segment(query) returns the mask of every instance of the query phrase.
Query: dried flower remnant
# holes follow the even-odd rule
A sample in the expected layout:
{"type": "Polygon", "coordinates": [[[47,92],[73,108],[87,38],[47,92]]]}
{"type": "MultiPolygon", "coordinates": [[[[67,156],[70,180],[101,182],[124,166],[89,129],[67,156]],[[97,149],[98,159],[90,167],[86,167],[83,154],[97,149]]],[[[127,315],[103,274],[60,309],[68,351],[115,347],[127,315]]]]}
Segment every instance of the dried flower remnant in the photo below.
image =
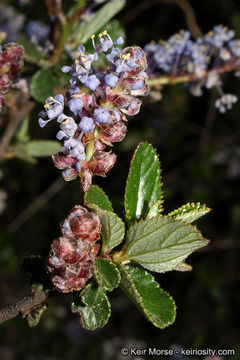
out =
{"type": "Polygon", "coordinates": [[[203,37],[196,40],[191,40],[191,35],[189,31],[181,31],[177,34],[172,36],[166,41],[161,41],[158,43],[153,43],[145,45],[145,50],[147,54],[148,64],[148,73],[153,78],[160,75],[156,72],[160,70],[169,75],[172,81],[176,77],[182,78],[187,85],[191,93],[196,96],[201,96],[203,87],[209,88],[216,87],[220,94],[220,99],[215,103],[220,112],[224,112],[232,107],[232,104],[236,102],[237,96],[229,94],[224,94],[222,89],[221,74],[225,72],[237,69],[240,64],[240,40],[234,39],[235,32],[219,24],[203,37]]]}
{"type": "Polygon", "coordinates": [[[5,102],[5,96],[9,91],[12,87],[16,81],[19,75],[19,73],[23,65],[23,59],[24,51],[23,47],[17,44],[13,43],[9,43],[0,47],[0,111],[5,102]]]}
{"type": "Polygon", "coordinates": [[[83,288],[88,280],[92,277],[94,270],[94,262],[100,246],[94,243],[99,239],[101,229],[99,217],[94,213],[81,206],[75,206],[70,213],[61,226],[61,229],[63,236],[59,237],[52,242],[50,249],[50,253],[47,260],[47,270],[50,275],[53,284],[57,291],[67,293],[75,290],[79,291],[83,288]]]}
{"type": "Polygon", "coordinates": [[[111,147],[113,142],[119,142],[123,140],[126,134],[127,128],[124,123],[127,115],[131,116],[136,114],[140,111],[141,101],[136,97],[148,94],[148,88],[146,84],[147,76],[146,71],[147,63],[144,51],[138,46],[128,47],[121,50],[118,46],[123,44],[123,40],[120,36],[114,43],[106,30],[98,35],[98,42],[95,43],[95,34],[92,38],[94,53],[85,55],[85,49],[83,45],[78,46],[78,56],[71,66],[63,66],[62,71],[72,76],[70,82],[71,86],[66,92],[67,105],[64,109],[64,99],[62,95],[48,98],[45,104],[45,110],[40,113],[39,124],[42,127],[55,118],[60,126],[60,130],[57,134],[56,138],[63,141],[63,146],[60,153],[53,155],[53,160],[56,167],[62,171],[62,175],[66,181],[71,181],[79,175],[82,180],[82,187],[85,192],[91,184],[93,174],[105,177],[112,168],[116,161],[116,155],[109,151],[105,151],[107,145],[111,147]],[[106,57],[108,67],[104,70],[93,67],[93,62],[97,60],[100,54],[106,57]]]}

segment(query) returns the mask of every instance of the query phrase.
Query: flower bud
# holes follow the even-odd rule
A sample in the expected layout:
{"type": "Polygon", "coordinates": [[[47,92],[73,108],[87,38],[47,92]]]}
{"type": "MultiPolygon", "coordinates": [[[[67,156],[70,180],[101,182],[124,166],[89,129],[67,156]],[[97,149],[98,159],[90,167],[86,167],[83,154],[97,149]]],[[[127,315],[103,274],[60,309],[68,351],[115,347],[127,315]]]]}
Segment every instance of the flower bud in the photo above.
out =
{"type": "Polygon", "coordinates": [[[95,174],[100,176],[105,177],[108,172],[112,169],[115,164],[117,156],[114,154],[109,153],[111,152],[96,151],[92,159],[89,163],[88,165],[90,170],[95,174]]]}
{"type": "Polygon", "coordinates": [[[91,245],[85,241],[80,239],[69,238],[64,236],[56,239],[52,242],[49,256],[47,260],[47,270],[49,273],[53,284],[57,291],[66,293],[75,290],[81,290],[85,285],[87,280],[93,276],[95,256],[98,252],[98,248],[92,249],[91,245]]]}
{"type": "Polygon", "coordinates": [[[100,133],[100,136],[103,141],[105,140],[106,141],[109,143],[114,142],[118,142],[122,141],[125,137],[127,131],[127,127],[126,126],[122,121],[117,121],[119,122],[116,122],[110,126],[104,128],[104,126],[102,129],[100,133]]]}
{"type": "Polygon", "coordinates": [[[91,243],[97,241],[100,237],[100,232],[101,226],[99,217],[94,212],[90,212],[85,208],[81,206],[75,206],[67,218],[61,226],[62,234],[69,237],[85,239],[86,242],[91,243]]]}
{"type": "Polygon", "coordinates": [[[57,169],[64,170],[74,165],[77,161],[77,159],[66,155],[60,152],[52,156],[52,159],[57,169]]]}

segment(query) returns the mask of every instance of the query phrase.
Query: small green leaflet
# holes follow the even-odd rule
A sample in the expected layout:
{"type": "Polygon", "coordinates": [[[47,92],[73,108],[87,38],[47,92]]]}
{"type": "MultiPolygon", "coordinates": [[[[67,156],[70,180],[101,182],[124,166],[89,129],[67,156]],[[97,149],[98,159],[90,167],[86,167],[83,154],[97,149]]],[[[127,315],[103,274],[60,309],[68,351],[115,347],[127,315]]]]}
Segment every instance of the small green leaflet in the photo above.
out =
{"type": "Polygon", "coordinates": [[[95,275],[96,279],[99,284],[100,285],[106,290],[111,291],[115,288],[118,287],[120,280],[120,274],[118,270],[116,265],[111,262],[110,260],[102,258],[98,258],[95,262],[95,269],[94,267],[95,275]]]}
{"type": "Polygon", "coordinates": [[[132,159],[128,176],[125,193],[125,211],[128,224],[131,224],[146,217],[154,202],[158,202],[159,209],[157,209],[158,215],[161,210],[161,188],[160,165],[156,151],[149,143],[140,143],[137,148],[132,159]]]}
{"type": "Polygon", "coordinates": [[[112,204],[107,196],[101,188],[93,184],[85,194],[84,198],[84,202],[86,205],[89,204],[94,204],[98,206],[100,208],[104,210],[108,210],[113,212],[112,204]]]}
{"type": "Polygon", "coordinates": [[[47,309],[47,305],[45,304],[41,304],[32,309],[31,310],[29,314],[27,314],[27,321],[30,327],[34,327],[37,326],[40,321],[42,315],[47,309]]]}
{"type": "Polygon", "coordinates": [[[119,270],[121,275],[121,280],[120,287],[125,293],[133,302],[144,315],[150,321],[157,327],[162,329],[170,325],[174,322],[176,314],[176,307],[174,301],[170,295],[161,289],[158,283],[154,279],[154,277],[145,270],[143,268],[131,265],[124,266],[122,265],[118,265],[119,270]]]}
{"type": "Polygon", "coordinates": [[[175,219],[176,220],[180,220],[185,222],[190,223],[195,221],[206,214],[212,210],[205,205],[201,205],[200,203],[187,203],[189,204],[184,205],[168,214],[168,216],[175,219]]]}
{"type": "Polygon", "coordinates": [[[172,270],[185,260],[193,251],[207,245],[208,244],[208,240],[203,239],[199,231],[195,227],[170,218],[166,216],[159,217],[143,221],[132,226],[127,232],[126,249],[125,260],[131,260],[136,262],[148,269],[157,272],[163,272],[172,270]]]}
{"type": "Polygon", "coordinates": [[[106,295],[105,291],[102,287],[97,285],[93,282],[89,283],[81,293],[81,300],[85,306],[81,305],[80,300],[77,296],[75,300],[72,304],[71,309],[73,313],[79,313],[82,326],[88,330],[95,330],[96,328],[105,326],[108,321],[111,314],[111,309],[109,301],[106,295]]]}
{"type": "Polygon", "coordinates": [[[110,211],[100,209],[99,207],[93,204],[89,205],[98,215],[100,219],[101,225],[101,234],[103,243],[102,252],[104,253],[110,251],[121,243],[124,237],[125,231],[125,226],[122,220],[114,213],[110,211]]]}

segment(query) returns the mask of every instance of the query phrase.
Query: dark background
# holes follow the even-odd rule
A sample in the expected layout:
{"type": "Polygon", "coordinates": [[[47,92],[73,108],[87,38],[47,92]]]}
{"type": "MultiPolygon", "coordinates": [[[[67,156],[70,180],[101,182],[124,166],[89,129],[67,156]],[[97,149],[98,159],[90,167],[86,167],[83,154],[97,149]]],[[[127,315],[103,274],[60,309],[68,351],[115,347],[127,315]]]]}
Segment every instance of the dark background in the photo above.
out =
{"type": "MultiPolygon", "coordinates": [[[[239,265],[240,195],[240,103],[235,104],[232,110],[223,115],[215,111],[214,102],[217,97],[215,90],[206,90],[201,98],[194,98],[183,85],[164,87],[162,101],[153,104],[145,98],[140,114],[129,120],[127,138],[120,144],[114,145],[114,150],[118,155],[118,163],[106,179],[95,178],[95,183],[102,187],[111,199],[118,214],[123,216],[123,195],[130,160],[137,144],[142,140],[147,140],[155,146],[160,156],[164,185],[164,203],[166,212],[191,201],[205,203],[214,210],[198,222],[198,226],[211,243],[205,248],[190,257],[188,261],[194,267],[190,273],[172,272],[155,276],[162,287],[172,295],[177,305],[177,317],[175,323],[164,331],[156,328],[142,316],[119,289],[111,294],[112,316],[104,328],[90,333],[82,328],[75,315],[71,314],[67,297],[52,300],[38,327],[30,329],[25,319],[17,318],[0,326],[0,360],[21,359],[27,360],[100,359],[124,359],[119,354],[120,345],[143,347],[150,346],[165,349],[175,346],[189,348],[236,349],[235,359],[240,359],[239,342],[240,271],[239,265]]],[[[77,180],[64,184],[54,196],[36,211],[30,208],[29,217],[25,222],[17,217],[31,204],[53,184],[61,177],[49,158],[41,159],[34,165],[17,160],[8,161],[2,164],[3,178],[0,185],[8,192],[7,208],[1,216],[0,259],[1,278],[0,283],[1,305],[10,304],[28,293],[26,277],[21,268],[24,257],[29,254],[47,254],[51,240],[59,235],[59,223],[80,199],[80,187],[77,180]]],[[[177,4],[160,1],[129,1],[117,17],[126,30],[126,43],[143,46],[152,40],[165,39],[181,29],[187,29],[184,13],[177,4]]],[[[236,31],[236,36],[240,38],[240,19],[239,0],[200,1],[190,1],[203,34],[207,32],[215,25],[224,24],[236,31]]],[[[32,19],[38,19],[48,22],[43,1],[35,1],[32,6],[20,7],[14,0],[9,2],[32,19]]],[[[37,124],[37,114],[41,105],[31,115],[31,134],[33,138],[53,139],[57,130],[53,125],[41,131],[37,124]]],[[[232,73],[223,78],[225,91],[240,96],[240,82],[232,73]]],[[[64,1],[66,8],[72,2],[64,1]]]]}

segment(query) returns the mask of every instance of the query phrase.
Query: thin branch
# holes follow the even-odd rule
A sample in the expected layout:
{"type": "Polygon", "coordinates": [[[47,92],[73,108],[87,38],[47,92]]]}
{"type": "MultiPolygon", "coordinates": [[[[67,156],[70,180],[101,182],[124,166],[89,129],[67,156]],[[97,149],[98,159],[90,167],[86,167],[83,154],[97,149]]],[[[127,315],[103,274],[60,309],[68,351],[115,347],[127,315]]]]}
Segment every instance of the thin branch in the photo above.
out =
{"type": "Polygon", "coordinates": [[[210,71],[205,71],[201,77],[198,76],[193,74],[185,74],[185,73],[178,76],[172,76],[174,75],[167,76],[163,75],[157,78],[151,78],[147,80],[147,84],[150,86],[158,85],[175,84],[185,82],[196,82],[207,78],[210,72],[214,71],[215,72],[220,75],[220,74],[232,71],[239,67],[240,65],[240,59],[236,59],[236,60],[229,62],[218,68],[208,70],[210,71]]]}
{"type": "Polygon", "coordinates": [[[150,8],[151,7],[158,4],[160,2],[170,3],[174,3],[180,7],[183,12],[184,13],[187,25],[194,38],[202,37],[203,35],[197,23],[194,10],[193,9],[189,2],[186,0],[148,0],[140,2],[136,7],[135,7],[128,12],[121,20],[121,23],[124,25],[132,21],[143,12],[150,8]]]}
{"type": "Polygon", "coordinates": [[[17,316],[21,313],[23,314],[31,310],[31,309],[45,301],[48,297],[48,292],[39,291],[35,291],[29,296],[25,297],[14,304],[6,307],[0,310],[0,324],[17,316]]]}
{"type": "Polygon", "coordinates": [[[48,14],[49,16],[54,15],[59,19],[60,23],[64,26],[66,25],[67,21],[62,8],[62,0],[45,0],[45,4],[48,10],[48,14]]]}
{"type": "Polygon", "coordinates": [[[63,188],[64,184],[64,183],[61,179],[57,179],[57,180],[53,182],[49,188],[39,196],[22,212],[9,224],[8,229],[11,233],[15,232],[20,226],[32,216],[41,208],[57,193],[63,188]]]}
{"type": "Polygon", "coordinates": [[[30,101],[25,104],[19,109],[14,110],[10,111],[9,117],[10,119],[8,124],[2,137],[0,141],[0,161],[4,159],[4,155],[7,147],[14,134],[18,127],[25,117],[27,113],[29,113],[33,108],[35,104],[31,101],[30,101]]]}
{"type": "Polygon", "coordinates": [[[184,13],[187,25],[191,33],[194,38],[202,37],[203,35],[197,23],[194,10],[193,9],[189,2],[186,0],[161,0],[164,1],[166,3],[174,3],[179,6],[184,13]]]}

